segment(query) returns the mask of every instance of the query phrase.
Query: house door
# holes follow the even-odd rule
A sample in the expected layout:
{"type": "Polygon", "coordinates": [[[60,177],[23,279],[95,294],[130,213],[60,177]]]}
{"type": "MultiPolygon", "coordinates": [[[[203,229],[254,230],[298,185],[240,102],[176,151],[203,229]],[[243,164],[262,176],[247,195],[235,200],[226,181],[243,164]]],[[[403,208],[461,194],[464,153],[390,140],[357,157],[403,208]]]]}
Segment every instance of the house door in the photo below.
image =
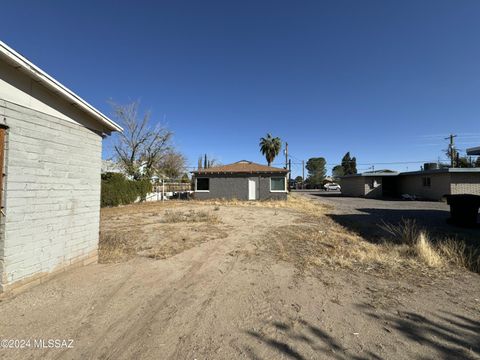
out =
{"type": "Polygon", "coordinates": [[[255,179],[248,179],[248,200],[256,200],[256,183],[255,179]]]}

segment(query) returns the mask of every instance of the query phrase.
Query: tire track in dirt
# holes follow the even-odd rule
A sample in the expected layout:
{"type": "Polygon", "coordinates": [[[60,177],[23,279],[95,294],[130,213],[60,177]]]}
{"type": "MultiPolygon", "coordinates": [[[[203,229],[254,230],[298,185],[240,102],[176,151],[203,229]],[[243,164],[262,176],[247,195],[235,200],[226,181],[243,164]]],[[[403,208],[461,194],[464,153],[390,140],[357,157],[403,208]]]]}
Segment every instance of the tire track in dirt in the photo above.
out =
{"type": "MultiPolygon", "coordinates": [[[[227,269],[223,273],[219,280],[216,283],[212,290],[205,295],[206,299],[202,302],[198,308],[193,325],[198,324],[208,315],[208,311],[216,297],[220,286],[224,284],[225,280],[231,273],[238,261],[238,254],[233,260],[229,261],[227,269]]],[[[172,357],[173,359],[186,358],[181,356],[182,352],[186,349],[190,339],[195,331],[195,329],[190,328],[188,332],[184,335],[176,346],[172,357]]]]}
{"type": "MultiPolygon", "coordinates": [[[[177,291],[181,289],[175,289],[164,294],[162,293],[154,296],[147,303],[145,308],[149,310],[139,314],[138,318],[132,320],[132,315],[127,313],[126,315],[118,319],[105,331],[108,335],[119,331],[119,334],[114,341],[106,346],[102,346],[103,339],[99,339],[92,347],[92,350],[89,355],[98,354],[100,359],[117,359],[129,352],[134,352],[134,349],[139,347],[145,334],[149,333],[149,328],[152,322],[157,320],[156,318],[159,313],[168,309],[170,319],[177,313],[177,307],[168,306],[177,291]],[[125,324],[132,324],[126,327],[125,324]]],[[[204,265],[200,262],[196,262],[191,265],[187,271],[177,282],[181,283],[194,274],[204,265]]],[[[191,285],[187,285],[187,289],[191,285]]]]}
{"type": "MultiPolygon", "coordinates": [[[[200,284],[208,284],[208,288],[213,286],[212,290],[201,289],[202,298],[207,298],[199,305],[194,306],[198,320],[205,313],[223,279],[227,276],[235,264],[236,258],[225,258],[225,247],[232,248],[230,243],[217,241],[211,250],[211,245],[203,247],[200,256],[196,256],[193,265],[191,259],[186,263],[190,265],[180,278],[174,280],[168,287],[168,292],[154,296],[145,307],[148,311],[144,312],[127,328],[122,327],[126,322],[131,323],[130,317],[119,319],[109,329],[107,333],[117,328],[122,328],[121,333],[112,344],[100,351],[104,359],[115,359],[141,353],[144,343],[150,340],[144,336],[152,332],[152,325],[160,323],[164,329],[155,332],[157,337],[161,336],[169,327],[171,323],[176,317],[178,310],[190,307],[199,300],[188,295],[200,293],[196,288],[200,284]],[[212,276],[210,270],[213,263],[228,263],[228,267],[225,273],[218,280],[207,282],[212,276]],[[207,264],[207,269],[202,272],[202,268],[207,264]]],[[[192,321],[192,326],[198,321],[192,321]]],[[[94,347],[98,348],[100,341],[94,347]]]]}

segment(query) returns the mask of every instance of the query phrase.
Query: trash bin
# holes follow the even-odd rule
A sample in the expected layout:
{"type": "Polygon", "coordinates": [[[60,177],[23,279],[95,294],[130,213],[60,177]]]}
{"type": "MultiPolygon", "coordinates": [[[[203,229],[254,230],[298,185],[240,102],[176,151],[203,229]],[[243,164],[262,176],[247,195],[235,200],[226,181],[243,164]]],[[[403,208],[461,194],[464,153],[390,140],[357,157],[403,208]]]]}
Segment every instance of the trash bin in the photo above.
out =
{"type": "Polygon", "coordinates": [[[480,196],[476,195],[466,194],[460,194],[458,195],[446,195],[447,203],[450,207],[450,211],[451,217],[449,220],[450,223],[461,226],[469,227],[473,227],[477,224],[478,214],[480,206],[480,196]]]}

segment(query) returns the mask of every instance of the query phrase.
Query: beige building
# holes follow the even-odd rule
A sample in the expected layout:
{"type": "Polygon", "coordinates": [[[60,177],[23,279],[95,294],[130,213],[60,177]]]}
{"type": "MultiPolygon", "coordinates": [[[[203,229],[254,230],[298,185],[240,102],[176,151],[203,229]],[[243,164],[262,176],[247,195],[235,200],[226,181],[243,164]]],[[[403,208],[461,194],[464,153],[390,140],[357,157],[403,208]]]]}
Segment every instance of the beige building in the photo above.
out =
{"type": "Polygon", "coordinates": [[[406,194],[416,198],[430,200],[441,200],[445,195],[464,194],[469,194],[480,195],[480,168],[448,168],[423,171],[396,173],[387,173],[377,172],[358,174],[341,177],[342,194],[349,196],[355,196],[375,198],[386,197],[396,197],[406,194]]]}
{"type": "Polygon", "coordinates": [[[96,262],[99,231],[100,185],[102,138],[114,131],[121,131],[120,127],[86,102],[5,44],[0,41],[0,165],[1,173],[0,258],[0,292],[34,281],[40,281],[45,275],[64,269],[69,266],[96,262]]]}

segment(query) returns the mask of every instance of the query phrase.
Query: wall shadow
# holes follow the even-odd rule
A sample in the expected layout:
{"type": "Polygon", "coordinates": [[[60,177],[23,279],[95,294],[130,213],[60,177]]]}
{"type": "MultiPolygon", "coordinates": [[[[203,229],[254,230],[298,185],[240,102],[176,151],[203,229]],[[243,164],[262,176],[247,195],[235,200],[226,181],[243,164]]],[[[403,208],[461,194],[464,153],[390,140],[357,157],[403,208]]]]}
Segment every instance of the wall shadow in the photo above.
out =
{"type": "Polygon", "coordinates": [[[471,319],[463,315],[459,315],[452,312],[442,311],[430,315],[420,314],[413,312],[399,312],[396,315],[388,314],[381,315],[376,312],[373,312],[371,307],[365,304],[361,304],[357,306],[370,317],[387,324],[405,338],[418,343],[436,352],[439,359],[477,359],[480,355],[480,321],[477,319],[471,319]]]}
{"type": "Polygon", "coordinates": [[[394,224],[398,224],[404,219],[409,219],[414,220],[420,229],[424,229],[433,236],[442,238],[449,237],[460,239],[465,241],[470,246],[480,247],[480,228],[463,228],[448,224],[447,220],[450,216],[449,211],[424,209],[394,209],[363,208],[355,210],[361,213],[351,214],[328,214],[326,215],[339,224],[357,233],[367,241],[374,242],[391,239],[391,235],[380,227],[385,223],[394,224]]]}
{"type": "Polygon", "coordinates": [[[332,192],[328,191],[319,191],[321,192],[309,193],[309,195],[324,198],[348,198],[348,196],[344,195],[340,192],[335,192],[337,191],[332,192]]]}

